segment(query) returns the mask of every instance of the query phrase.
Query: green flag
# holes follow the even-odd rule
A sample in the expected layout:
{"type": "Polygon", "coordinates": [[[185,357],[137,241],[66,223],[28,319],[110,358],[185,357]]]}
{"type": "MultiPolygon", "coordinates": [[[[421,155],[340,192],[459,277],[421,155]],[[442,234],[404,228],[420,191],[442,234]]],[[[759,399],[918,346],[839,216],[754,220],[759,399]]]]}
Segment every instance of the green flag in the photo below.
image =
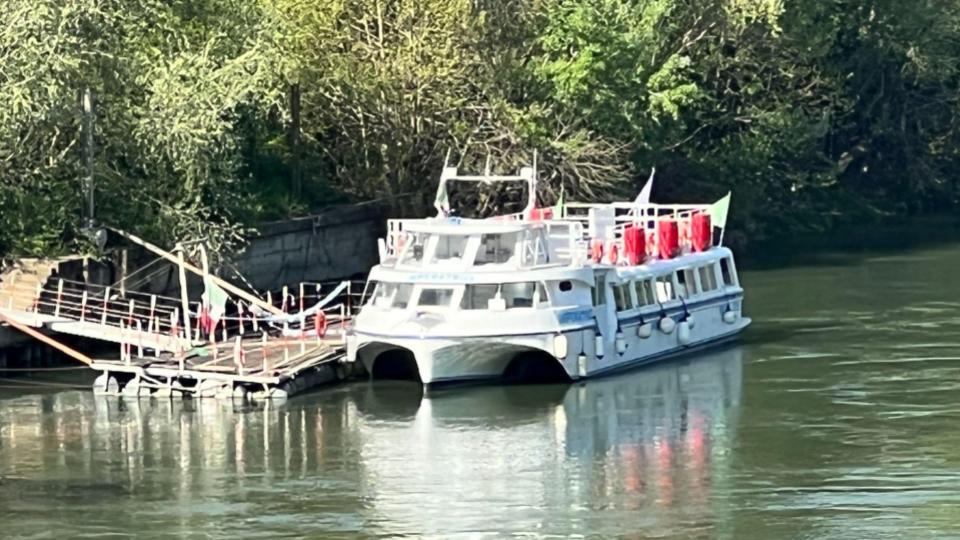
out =
{"type": "Polygon", "coordinates": [[[564,201],[564,192],[562,189],[554,207],[554,211],[557,217],[562,216],[564,201]]]}
{"type": "Polygon", "coordinates": [[[731,196],[730,191],[726,196],[716,202],[708,208],[707,212],[711,217],[714,226],[721,228],[725,228],[728,214],[731,196]]]}
{"type": "Polygon", "coordinates": [[[205,285],[205,290],[204,295],[209,312],[209,315],[215,326],[225,312],[226,304],[229,297],[228,293],[220,287],[208,276],[204,279],[205,285]]]}

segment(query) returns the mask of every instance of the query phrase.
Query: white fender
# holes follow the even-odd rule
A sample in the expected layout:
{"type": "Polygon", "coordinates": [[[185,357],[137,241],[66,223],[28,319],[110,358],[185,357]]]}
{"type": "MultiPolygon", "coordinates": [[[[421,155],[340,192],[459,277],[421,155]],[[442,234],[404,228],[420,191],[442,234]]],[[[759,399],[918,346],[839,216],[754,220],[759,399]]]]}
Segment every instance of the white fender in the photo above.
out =
{"type": "Polygon", "coordinates": [[[104,372],[103,374],[97,377],[94,383],[94,395],[119,395],[119,385],[116,379],[107,372],[104,372]]]}
{"type": "Polygon", "coordinates": [[[691,329],[695,327],[695,319],[693,315],[687,315],[686,320],[686,321],[691,329]]]}
{"type": "Polygon", "coordinates": [[[595,334],[595,356],[599,358],[604,355],[604,349],[603,336],[600,334],[595,334]]]}
{"type": "Polygon", "coordinates": [[[651,336],[653,331],[653,327],[652,323],[647,322],[637,327],[637,336],[642,339],[646,339],[651,336]]]}
{"type": "Polygon", "coordinates": [[[568,354],[568,339],[564,334],[560,334],[555,336],[553,340],[553,350],[555,357],[561,360],[565,359],[568,354]]]}
{"type": "Polygon", "coordinates": [[[625,353],[627,347],[624,335],[621,331],[618,331],[616,335],[615,344],[617,353],[621,355],[625,353]]]}
{"type": "Polygon", "coordinates": [[[723,313],[723,321],[728,324],[734,324],[736,321],[738,316],[736,311],[730,310],[723,313]]]}
{"type": "Polygon", "coordinates": [[[133,379],[126,383],[120,391],[120,395],[127,397],[135,397],[139,396],[140,392],[140,379],[136,375],[133,379]]]}
{"type": "Polygon", "coordinates": [[[678,340],[681,345],[688,345],[691,341],[691,332],[690,325],[688,321],[681,321],[677,326],[677,330],[678,340]]]}
{"type": "Polygon", "coordinates": [[[662,332],[666,334],[671,334],[674,330],[676,326],[676,322],[670,317],[664,317],[660,319],[659,327],[662,332]]]}
{"type": "Polygon", "coordinates": [[[578,354],[578,362],[577,367],[579,376],[582,377],[586,376],[587,372],[587,356],[583,353],[578,354]]]}

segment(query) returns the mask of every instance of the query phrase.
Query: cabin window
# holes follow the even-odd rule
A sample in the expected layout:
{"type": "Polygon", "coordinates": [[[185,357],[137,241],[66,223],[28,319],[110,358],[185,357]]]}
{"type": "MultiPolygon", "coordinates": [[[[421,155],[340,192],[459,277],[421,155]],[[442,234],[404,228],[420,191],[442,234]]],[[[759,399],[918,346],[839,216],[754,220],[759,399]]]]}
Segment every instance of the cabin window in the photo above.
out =
{"type": "Polygon", "coordinates": [[[393,308],[402,309],[406,308],[410,300],[413,288],[412,284],[402,283],[390,283],[380,282],[376,287],[371,297],[372,304],[380,308],[393,308]]]}
{"type": "Polygon", "coordinates": [[[421,290],[418,302],[418,307],[446,307],[450,305],[452,300],[454,290],[451,288],[425,288],[421,290]]]}
{"type": "Polygon", "coordinates": [[[682,271],[686,283],[687,293],[687,297],[693,296],[699,293],[700,291],[697,280],[697,272],[695,268],[689,268],[682,271]]]}
{"type": "Polygon", "coordinates": [[[465,253],[469,236],[467,235],[440,235],[437,240],[437,245],[434,254],[432,258],[432,262],[442,264],[448,262],[457,262],[461,261],[465,253]]]}
{"type": "Polygon", "coordinates": [[[559,290],[562,292],[568,292],[572,290],[573,286],[571,281],[563,281],[559,282],[559,290]]]}
{"type": "Polygon", "coordinates": [[[652,281],[648,279],[645,279],[634,282],[638,304],[638,306],[642,306],[656,304],[657,300],[652,281]]]}
{"type": "Polygon", "coordinates": [[[695,271],[691,268],[680,270],[675,272],[677,283],[677,294],[680,298],[687,299],[697,294],[697,289],[695,271]]]}
{"type": "Polygon", "coordinates": [[[500,264],[508,262],[513,256],[517,237],[516,233],[508,234],[495,233],[482,235],[480,248],[475,259],[475,265],[494,264],[500,264]]]}
{"type": "Polygon", "coordinates": [[[593,306],[600,306],[605,304],[605,288],[606,284],[605,275],[601,274],[597,274],[595,280],[595,285],[592,289],[593,299],[593,306]]]}
{"type": "Polygon", "coordinates": [[[633,309],[633,304],[629,284],[619,284],[613,286],[613,295],[617,311],[625,311],[633,309]]]}
{"type": "Polygon", "coordinates": [[[544,232],[540,229],[528,230],[524,231],[522,246],[522,266],[531,266],[545,264],[549,261],[549,257],[544,239],[544,232]]]}
{"type": "Polygon", "coordinates": [[[734,271],[731,259],[727,258],[720,259],[721,272],[723,280],[724,286],[733,286],[736,284],[736,280],[734,271]]]}
{"type": "Polygon", "coordinates": [[[700,282],[703,292],[708,292],[717,289],[717,283],[715,269],[715,264],[699,267],[700,282]]]}
{"type": "Polygon", "coordinates": [[[501,293],[507,309],[518,308],[528,308],[534,306],[534,295],[537,289],[535,282],[524,282],[520,283],[504,283],[501,287],[501,293]]]}
{"type": "Polygon", "coordinates": [[[400,259],[400,264],[411,265],[418,265],[423,262],[426,246],[429,239],[429,235],[422,233],[409,233],[403,236],[404,247],[400,259]]]}
{"type": "Polygon", "coordinates": [[[673,281],[671,276],[667,275],[668,276],[660,276],[656,278],[656,287],[657,301],[660,303],[668,302],[676,298],[674,292],[673,281]]]}
{"type": "Polygon", "coordinates": [[[467,285],[461,303],[461,308],[467,310],[484,310],[488,309],[488,302],[496,296],[500,286],[496,284],[480,284],[478,285],[467,285]]]}

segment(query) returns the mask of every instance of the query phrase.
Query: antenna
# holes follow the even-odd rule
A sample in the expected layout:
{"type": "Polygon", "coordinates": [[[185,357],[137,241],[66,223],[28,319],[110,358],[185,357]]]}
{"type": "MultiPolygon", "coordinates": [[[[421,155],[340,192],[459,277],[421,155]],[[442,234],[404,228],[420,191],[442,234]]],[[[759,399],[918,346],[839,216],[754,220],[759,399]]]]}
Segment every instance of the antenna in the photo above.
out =
{"type": "Polygon", "coordinates": [[[486,160],[484,170],[484,176],[489,178],[490,174],[490,164],[491,158],[489,152],[486,157],[486,160]]]}
{"type": "Polygon", "coordinates": [[[444,169],[448,168],[449,159],[451,152],[451,148],[448,147],[445,157],[444,162],[444,169]]]}
{"type": "Polygon", "coordinates": [[[534,179],[536,180],[538,176],[538,164],[537,166],[538,158],[538,153],[536,149],[534,149],[533,152],[533,163],[532,161],[533,173],[534,179]]]}

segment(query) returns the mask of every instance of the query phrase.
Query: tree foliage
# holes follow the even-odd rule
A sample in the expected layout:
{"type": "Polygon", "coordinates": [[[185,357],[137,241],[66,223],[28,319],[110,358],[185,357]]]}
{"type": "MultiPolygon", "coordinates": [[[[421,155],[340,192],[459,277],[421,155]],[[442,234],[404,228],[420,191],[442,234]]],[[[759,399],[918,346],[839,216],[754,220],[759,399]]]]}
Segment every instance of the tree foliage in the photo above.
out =
{"type": "Polygon", "coordinates": [[[84,150],[80,96],[87,87],[95,92],[94,172],[99,220],[164,241],[198,237],[226,250],[239,245],[246,225],[346,200],[386,199],[405,212],[427,207],[447,150],[464,167],[480,169],[489,157],[497,170],[513,170],[539,149],[545,204],[551,204],[562,184],[569,197],[598,198],[634,193],[653,165],[657,168],[656,200],[711,200],[734,188],[736,225],[743,231],[769,236],[830,227],[838,218],[956,208],[960,8],[950,1],[836,0],[806,3],[762,0],[6,0],[0,14],[0,252],[35,254],[82,249],[84,150]],[[297,89],[300,112],[291,104],[297,89]]]}

